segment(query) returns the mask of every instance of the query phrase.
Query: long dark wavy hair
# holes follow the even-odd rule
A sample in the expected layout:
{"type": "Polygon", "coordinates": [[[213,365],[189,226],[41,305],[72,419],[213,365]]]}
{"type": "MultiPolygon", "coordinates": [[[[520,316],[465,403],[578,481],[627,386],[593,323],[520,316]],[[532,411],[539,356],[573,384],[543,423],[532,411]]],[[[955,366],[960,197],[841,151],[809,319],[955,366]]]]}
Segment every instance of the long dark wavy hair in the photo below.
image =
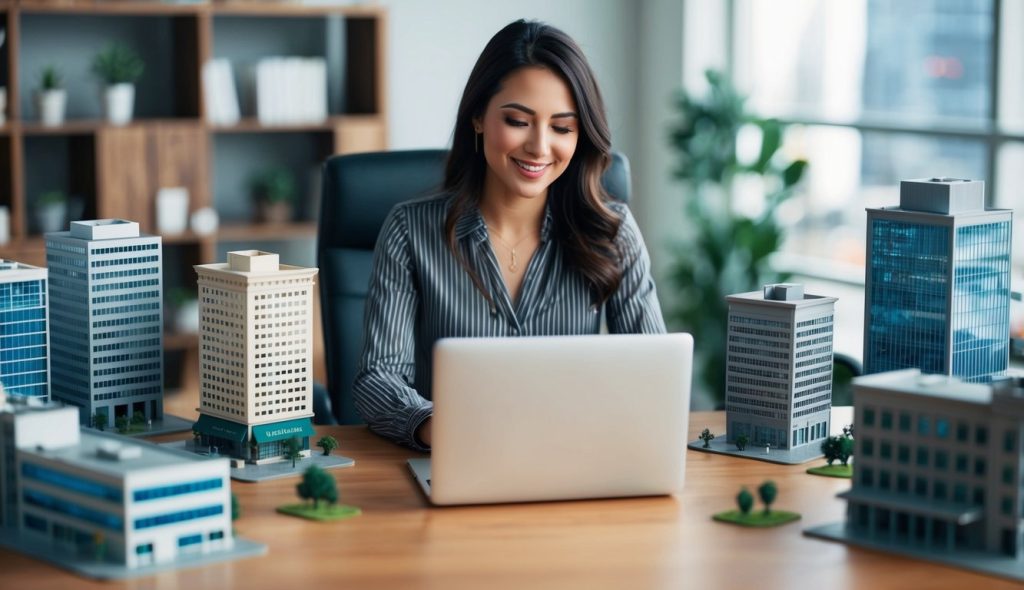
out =
{"type": "Polygon", "coordinates": [[[595,77],[581,49],[567,34],[556,28],[537,21],[518,20],[504,27],[488,42],[470,74],[458,110],[450,154],[447,161],[443,189],[454,196],[445,223],[448,246],[470,275],[478,290],[493,304],[492,297],[458,245],[455,230],[458,219],[477,207],[482,194],[487,167],[483,152],[475,149],[474,119],[482,117],[489,101],[500,89],[504,79],[519,68],[542,66],[557,74],[568,86],[577,106],[579,135],[575,152],[563,174],[548,188],[548,203],[553,216],[553,234],[560,243],[571,267],[582,273],[591,288],[594,306],[602,304],[617,290],[623,274],[620,254],[615,241],[622,219],[606,205],[609,198],[601,183],[602,175],[609,165],[611,141],[604,105],[595,77]]]}

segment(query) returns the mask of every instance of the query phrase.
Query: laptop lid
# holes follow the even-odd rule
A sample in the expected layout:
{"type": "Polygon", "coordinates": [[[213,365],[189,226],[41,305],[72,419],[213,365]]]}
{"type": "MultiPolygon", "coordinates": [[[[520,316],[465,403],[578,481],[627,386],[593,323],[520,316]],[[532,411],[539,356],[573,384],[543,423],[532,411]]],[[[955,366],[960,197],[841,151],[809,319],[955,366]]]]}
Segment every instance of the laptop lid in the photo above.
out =
{"type": "Polygon", "coordinates": [[[691,376],[693,340],[688,334],[448,339],[437,342],[434,354],[434,416],[432,426],[433,443],[430,478],[430,499],[436,504],[492,503],[669,494],[680,490],[683,484],[691,376]]]}

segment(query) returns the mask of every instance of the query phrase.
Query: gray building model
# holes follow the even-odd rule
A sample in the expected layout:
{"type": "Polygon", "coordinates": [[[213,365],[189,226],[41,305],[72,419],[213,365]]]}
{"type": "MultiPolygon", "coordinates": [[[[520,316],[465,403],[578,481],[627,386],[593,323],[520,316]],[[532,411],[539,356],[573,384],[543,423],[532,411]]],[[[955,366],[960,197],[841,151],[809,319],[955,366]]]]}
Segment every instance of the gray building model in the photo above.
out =
{"type": "Polygon", "coordinates": [[[834,305],[837,298],[805,294],[802,285],[794,284],[765,285],[764,290],[727,296],[729,310],[727,334],[726,407],[727,442],[732,443],[741,435],[746,435],[751,445],[792,450],[811,445],[816,453],[821,441],[829,435],[832,391],[834,305]]]}
{"type": "Polygon", "coordinates": [[[867,209],[867,240],[866,297],[864,331],[864,369],[867,374],[908,368],[982,381],[1007,369],[1009,354],[1009,320],[1012,210],[985,209],[983,181],[934,178],[901,182],[899,207],[867,209]]]}
{"type": "Polygon", "coordinates": [[[51,233],[45,236],[50,282],[51,353],[51,393],[53,398],[79,408],[82,423],[88,423],[93,415],[103,416],[110,427],[117,417],[141,413],[147,420],[163,419],[162,284],[161,237],[140,234],[138,223],[116,219],[71,222],[70,231],[51,233]]]}
{"type": "Polygon", "coordinates": [[[923,375],[919,370],[909,369],[859,377],[854,383],[856,466],[851,490],[838,495],[848,501],[847,522],[810,529],[807,534],[924,558],[1024,580],[1024,389],[1020,380],[1002,379],[989,384],[969,383],[946,375],[923,375]]]}

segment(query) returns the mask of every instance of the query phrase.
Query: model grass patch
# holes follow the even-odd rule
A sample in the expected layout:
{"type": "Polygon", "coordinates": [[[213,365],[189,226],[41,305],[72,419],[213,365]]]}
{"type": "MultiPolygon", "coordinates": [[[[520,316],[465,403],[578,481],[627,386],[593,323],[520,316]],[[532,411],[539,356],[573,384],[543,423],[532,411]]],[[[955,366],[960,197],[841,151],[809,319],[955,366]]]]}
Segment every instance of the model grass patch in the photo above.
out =
{"type": "Polygon", "coordinates": [[[844,478],[848,479],[852,478],[853,466],[848,464],[849,465],[826,465],[809,468],[805,471],[810,474],[828,477],[840,478],[844,478]]]}
{"type": "Polygon", "coordinates": [[[712,518],[716,521],[729,523],[747,527],[764,528],[779,526],[801,519],[801,515],[798,513],[778,510],[774,510],[768,513],[760,511],[745,513],[739,510],[730,510],[715,514],[712,518]]]}
{"type": "Polygon", "coordinates": [[[280,513],[322,522],[327,522],[341,520],[360,515],[361,511],[358,507],[336,504],[328,504],[315,507],[306,503],[279,506],[276,510],[280,513]]]}
{"type": "Polygon", "coordinates": [[[718,513],[712,516],[713,520],[748,527],[764,528],[777,526],[801,519],[801,514],[786,511],[772,510],[771,506],[777,498],[778,489],[775,483],[769,479],[756,488],[758,495],[762,502],[764,509],[757,511],[753,510],[754,496],[746,487],[742,487],[736,498],[738,510],[731,510],[718,513]]]}

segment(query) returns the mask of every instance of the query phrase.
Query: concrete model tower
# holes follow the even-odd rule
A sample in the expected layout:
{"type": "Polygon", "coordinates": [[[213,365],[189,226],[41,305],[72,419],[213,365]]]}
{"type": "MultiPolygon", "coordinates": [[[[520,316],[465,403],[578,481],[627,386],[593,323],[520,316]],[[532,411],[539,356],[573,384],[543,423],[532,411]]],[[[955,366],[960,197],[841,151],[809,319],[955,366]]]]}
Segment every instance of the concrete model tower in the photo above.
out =
{"type": "Polygon", "coordinates": [[[923,375],[917,369],[863,376],[854,380],[855,428],[855,470],[851,489],[838,495],[848,501],[847,521],[808,530],[809,534],[866,546],[886,552],[906,554],[961,567],[1024,580],[1024,488],[1020,485],[1024,468],[1024,381],[1003,379],[988,384],[968,383],[946,375],[923,375]]]}
{"type": "Polygon", "coordinates": [[[47,300],[47,270],[12,261],[0,260],[0,383],[8,395],[49,400],[49,370],[47,300]]]}
{"type": "Polygon", "coordinates": [[[309,455],[309,436],[314,433],[310,420],[313,416],[312,371],[314,277],[319,269],[279,264],[278,254],[252,250],[228,253],[228,263],[197,265],[200,313],[200,418],[193,428],[200,433],[204,444],[217,448],[219,452],[254,463],[281,461],[286,441],[294,437],[301,441],[304,455],[309,455]]]}
{"type": "Polygon", "coordinates": [[[734,442],[739,435],[746,435],[752,445],[792,450],[808,445],[818,446],[828,436],[832,393],[834,297],[804,295],[803,285],[791,284],[765,285],[764,290],[727,296],[729,310],[728,325],[726,387],[727,442],[734,442]]]}
{"type": "Polygon", "coordinates": [[[105,417],[108,426],[114,426],[116,418],[141,412],[146,419],[155,421],[163,418],[162,291],[161,237],[140,234],[138,223],[117,219],[72,222],[70,231],[46,234],[46,245],[50,279],[51,350],[52,354],[51,391],[53,398],[79,408],[82,422],[89,423],[93,414],[105,417]]]}
{"type": "Polygon", "coordinates": [[[901,182],[900,207],[867,209],[867,247],[864,364],[866,374],[916,367],[926,373],[952,374],[967,380],[982,380],[1005,371],[1008,365],[1012,210],[984,209],[984,183],[970,180],[934,178],[901,182]]]}

